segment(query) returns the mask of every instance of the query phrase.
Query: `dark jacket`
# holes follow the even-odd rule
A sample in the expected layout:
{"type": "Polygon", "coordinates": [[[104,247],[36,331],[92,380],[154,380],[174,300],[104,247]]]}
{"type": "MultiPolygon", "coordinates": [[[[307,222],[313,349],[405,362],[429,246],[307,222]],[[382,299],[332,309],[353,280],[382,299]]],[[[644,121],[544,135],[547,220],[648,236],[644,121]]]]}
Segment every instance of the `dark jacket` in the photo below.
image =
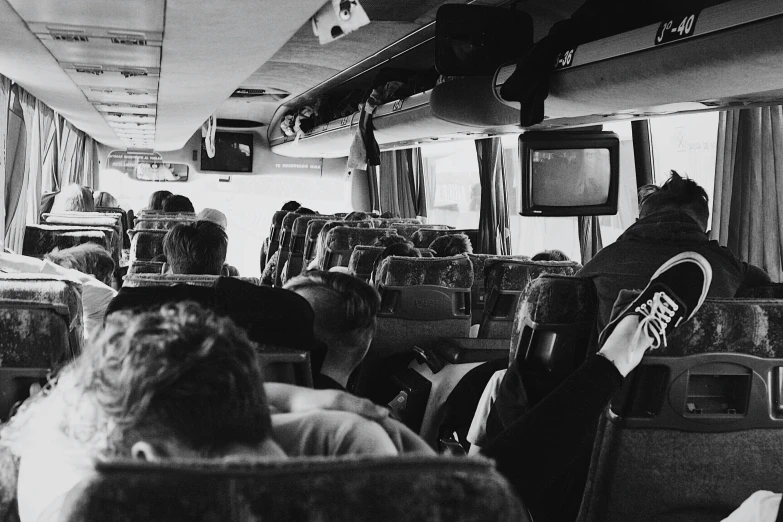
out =
{"type": "Polygon", "coordinates": [[[666,261],[675,255],[687,251],[694,251],[704,256],[712,266],[713,276],[708,297],[733,297],[741,286],[751,287],[770,283],[770,277],[761,269],[739,260],[728,248],[720,246],[717,241],[711,240],[695,221],[684,213],[675,211],[655,214],[639,220],[631,226],[612,244],[604,248],[578,272],[577,276],[591,278],[595,284],[599,301],[599,332],[607,323],[615,301],[621,289],[644,289],[654,272],[666,261]]]}

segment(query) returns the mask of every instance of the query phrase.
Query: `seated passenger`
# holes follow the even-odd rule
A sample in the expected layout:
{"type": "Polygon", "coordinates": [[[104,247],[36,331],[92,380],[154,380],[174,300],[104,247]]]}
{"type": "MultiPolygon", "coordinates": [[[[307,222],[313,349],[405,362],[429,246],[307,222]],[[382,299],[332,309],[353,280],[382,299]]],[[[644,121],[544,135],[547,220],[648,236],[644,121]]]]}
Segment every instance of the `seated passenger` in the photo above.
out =
{"type": "Polygon", "coordinates": [[[222,212],[216,209],[208,208],[203,208],[197,215],[197,219],[201,221],[209,221],[216,224],[222,228],[223,230],[227,230],[227,219],[226,215],[222,212]]]}
{"type": "Polygon", "coordinates": [[[164,237],[163,248],[169,271],[174,274],[210,275],[221,275],[227,254],[228,238],[225,232],[220,226],[208,221],[197,221],[191,224],[181,223],[174,226],[164,237]]]}
{"type": "Polygon", "coordinates": [[[380,303],[378,293],[368,284],[351,275],[329,271],[311,271],[287,282],[284,288],[291,290],[305,298],[310,304],[315,314],[314,331],[315,337],[327,345],[326,357],[319,375],[314,379],[314,387],[318,389],[332,389],[345,390],[350,376],[363,360],[369,348],[375,331],[376,317],[380,303]]]}
{"type": "Polygon", "coordinates": [[[149,199],[147,210],[157,210],[162,211],[165,200],[173,195],[170,191],[165,190],[161,190],[152,193],[149,199]]]}
{"type": "Polygon", "coordinates": [[[402,257],[411,257],[418,258],[422,257],[420,251],[413,247],[413,243],[406,241],[401,243],[394,243],[386,247],[380,254],[374,263],[370,278],[370,284],[377,288],[378,284],[376,277],[377,272],[383,260],[391,256],[402,257]]]}
{"type": "MultiPolygon", "coordinates": [[[[344,221],[367,221],[371,219],[370,214],[364,212],[358,211],[353,211],[345,216],[344,221]]],[[[298,212],[301,213],[303,212],[298,212]]]]}
{"type": "Polygon", "coordinates": [[[566,254],[561,251],[556,249],[546,250],[538,253],[531,257],[531,261],[570,261],[570,258],[566,254]]]}
{"type": "Polygon", "coordinates": [[[397,235],[390,235],[377,238],[371,246],[378,247],[382,247],[386,248],[393,245],[398,244],[406,244],[413,248],[413,243],[404,237],[397,235]]]}
{"type": "Polygon", "coordinates": [[[70,184],[64,188],[55,196],[51,211],[53,213],[73,211],[82,212],[91,212],[95,211],[95,205],[92,192],[89,188],[76,184],[70,184]]]}
{"type": "Polygon", "coordinates": [[[60,250],[56,248],[44,256],[44,259],[68,269],[73,269],[85,274],[91,275],[108,286],[112,285],[115,268],[115,263],[111,256],[111,254],[102,247],[94,243],[85,243],[73,247],[60,250]]]}
{"type": "Polygon", "coordinates": [[[672,171],[671,176],[661,187],[650,185],[640,188],[639,220],[628,228],[615,242],[600,251],[575,275],[592,279],[596,287],[599,303],[598,326],[600,331],[607,324],[612,307],[621,289],[641,289],[659,265],[676,254],[686,251],[695,251],[706,257],[712,266],[714,275],[708,296],[713,297],[733,297],[739,288],[764,285],[770,282],[769,276],[761,269],[740,260],[728,249],[709,239],[707,232],[709,213],[708,197],[704,189],[695,182],[672,171]]]}
{"type": "Polygon", "coordinates": [[[434,257],[449,257],[464,254],[472,254],[473,250],[470,240],[466,234],[448,234],[437,238],[431,243],[429,247],[434,253],[434,257]]]}
{"type": "Polygon", "coordinates": [[[104,191],[94,191],[93,196],[96,208],[119,208],[120,206],[119,201],[113,196],[109,193],[104,191]]]}
{"type": "MultiPolygon", "coordinates": [[[[282,245],[278,249],[269,259],[261,275],[261,283],[265,285],[272,286],[275,282],[275,275],[282,245]]],[[[301,215],[316,215],[319,213],[306,207],[299,206],[296,210],[292,210],[289,212],[294,212],[301,215]]],[[[299,204],[296,202],[289,202],[285,205],[293,206],[293,204],[299,204]]],[[[284,207],[283,210],[287,210],[284,207]]]]}
{"type": "Polygon", "coordinates": [[[93,459],[101,455],[128,457],[143,460],[244,457],[331,456],[348,454],[397,455],[400,441],[417,443],[417,438],[409,430],[385,417],[387,412],[363,400],[332,390],[318,392],[281,384],[264,384],[254,345],[231,320],[213,315],[192,303],[184,302],[144,313],[118,312],[108,316],[105,328],[77,359],[62,371],[55,386],[28,401],[4,429],[0,441],[20,458],[18,501],[21,522],[56,520],[68,492],[78,483],[95,475],[93,459]],[[316,410],[344,408],[358,413],[316,410]],[[279,412],[270,416],[270,406],[279,412]],[[363,413],[380,422],[359,416],[363,413]]]}
{"type": "MultiPolygon", "coordinates": [[[[118,294],[114,289],[92,276],[78,270],[64,267],[49,261],[7,252],[0,252],[0,271],[27,273],[41,273],[59,276],[80,283],[82,287],[82,299],[84,334],[87,339],[93,334],[94,330],[102,325],[106,310],[112,300],[118,294]]],[[[60,251],[59,259],[66,263],[73,263],[78,256],[62,255],[65,251],[73,251],[76,247],[60,251]]],[[[95,269],[99,274],[104,273],[103,269],[95,269]]],[[[113,268],[114,263],[109,256],[113,268]]]]}
{"type": "Polygon", "coordinates": [[[180,195],[171,195],[163,201],[162,210],[165,212],[195,212],[193,205],[188,197],[180,195]]]}

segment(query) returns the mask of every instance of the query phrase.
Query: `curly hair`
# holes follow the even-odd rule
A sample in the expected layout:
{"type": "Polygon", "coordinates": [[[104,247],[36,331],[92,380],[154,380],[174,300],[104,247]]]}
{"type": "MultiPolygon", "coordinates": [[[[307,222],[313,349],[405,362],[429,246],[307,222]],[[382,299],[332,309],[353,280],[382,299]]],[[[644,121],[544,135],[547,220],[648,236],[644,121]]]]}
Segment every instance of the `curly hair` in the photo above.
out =
{"type": "Polygon", "coordinates": [[[670,178],[659,187],[654,185],[645,185],[639,189],[639,204],[640,218],[662,211],[678,209],[689,210],[706,227],[709,217],[709,198],[705,190],[694,181],[680,175],[673,169],[670,174],[670,178]]]}
{"type": "Polygon", "coordinates": [[[51,261],[53,263],[66,268],[74,269],[85,274],[93,275],[97,279],[110,286],[115,267],[115,263],[108,251],[99,245],[92,243],[86,243],[76,246],[60,250],[56,248],[44,256],[44,259],[51,261]]]}
{"type": "Polygon", "coordinates": [[[471,242],[467,235],[463,234],[449,234],[438,237],[428,246],[434,253],[435,257],[449,257],[464,254],[469,254],[473,253],[471,242]]]}
{"type": "Polygon", "coordinates": [[[143,313],[129,311],[115,312],[107,317],[105,326],[76,363],[84,387],[116,427],[110,434],[110,449],[126,455],[136,438],[147,432],[173,438],[206,456],[233,444],[257,445],[271,435],[271,422],[260,368],[254,347],[244,331],[227,318],[221,318],[191,302],[181,302],[143,313]]]}
{"type": "Polygon", "coordinates": [[[95,205],[92,192],[89,188],[73,183],[63,188],[55,197],[51,211],[53,213],[70,211],[87,212],[91,212],[95,211],[95,205]]]}

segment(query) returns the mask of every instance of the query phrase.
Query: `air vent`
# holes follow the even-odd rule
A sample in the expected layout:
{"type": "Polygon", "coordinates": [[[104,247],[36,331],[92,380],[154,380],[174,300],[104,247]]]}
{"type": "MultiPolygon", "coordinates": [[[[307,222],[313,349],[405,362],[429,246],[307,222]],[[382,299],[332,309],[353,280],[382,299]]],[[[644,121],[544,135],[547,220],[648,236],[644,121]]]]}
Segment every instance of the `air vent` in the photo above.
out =
{"type": "Polygon", "coordinates": [[[266,89],[239,88],[234,91],[231,96],[233,98],[240,98],[257,97],[262,96],[266,94],[266,89]]]}
{"type": "Polygon", "coordinates": [[[144,37],[140,36],[130,35],[119,35],[117,36],[112,36],[110,41],[114,44],[132,46],[147,46],[147,41],[144,37]]]}
{"type": "Polygon", "coordinates": [[[124,69],[119,72],[126,78],[137,77],[148,76],[148,72],[143,69],[124,69]]]}
{"type": "Polygon", "coordinates": [[[74,69],[78,73],[90,74],[98,76],[103,74],[104,71],[101,67],[95,66],[75,65],[74,69]]]}
{"type": "Polygon", "coordinates": [[[74,33],[66,32],[57,32],[51,31],[50,33],[53,39],[53,40],[60,41],[80,43],[84,43],[89,42],[89,38],[83,34],[74,33]]]}
{"type": "Polygon", "coordinates": [[[145,95],[149,95],[151,93],[150,92],[142,90],[126,90],[125,93],[129,96],[145,95]]]}
{"type": "Polygon", "coordinates": [[[107,115],[111,117],[114,117],[121,118],[125,115],[123,113],[113,112],[109,112],[107,115]]]}

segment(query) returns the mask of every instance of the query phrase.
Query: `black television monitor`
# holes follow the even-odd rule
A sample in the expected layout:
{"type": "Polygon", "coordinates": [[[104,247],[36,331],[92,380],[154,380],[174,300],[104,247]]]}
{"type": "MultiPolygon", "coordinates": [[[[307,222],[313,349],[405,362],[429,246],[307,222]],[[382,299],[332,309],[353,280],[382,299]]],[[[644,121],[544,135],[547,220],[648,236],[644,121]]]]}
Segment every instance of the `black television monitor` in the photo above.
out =
{"type": "Polygon", "coordinates": [[[619,139],[615,133],[600,131],[537,131],[521,134],[519,140],[519,149],[522,180],[520,198],[520,214],[524,216],[563,216],[616,215],[619,189],[619,139]]]}
{"type": "Polygon", "coordinates": [[[213,158],[209,158],[203,138],[201,149],[201,171],[232,172],[252,172],[253,156],[253,137],[251,133],[230,132],[216,131],[215,136],[215,154],[213,158]]]}

